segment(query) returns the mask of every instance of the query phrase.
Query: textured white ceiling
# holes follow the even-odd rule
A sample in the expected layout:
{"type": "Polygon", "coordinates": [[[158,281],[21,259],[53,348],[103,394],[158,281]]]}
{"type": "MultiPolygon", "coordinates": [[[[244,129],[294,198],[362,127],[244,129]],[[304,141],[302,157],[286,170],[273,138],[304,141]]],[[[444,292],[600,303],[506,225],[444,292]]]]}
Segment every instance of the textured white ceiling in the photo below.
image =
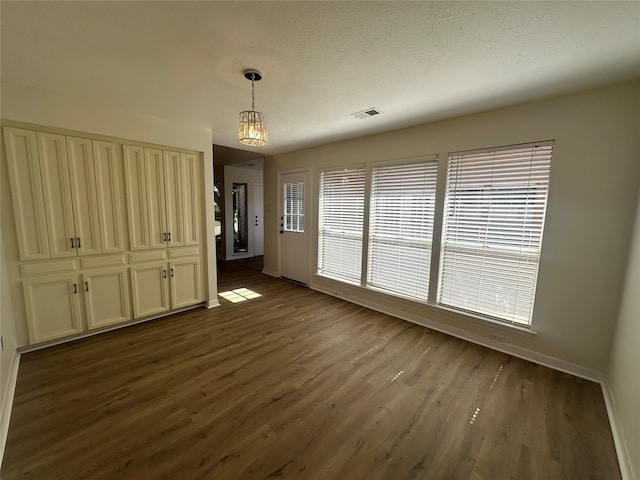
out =
{"type": "Polygon", "coordinates": [[[82,100],[212,128],[214,143],[237,148],[237,113],[250,107],[250,83],[242,77],[242,70],[251,67],[261,70],[265,79],[256,84],[256,108],[268,116],[270,145],[253,151],[271,154],[563,93],[640,75],[640,2],[311,2],[14,2],[1,1],[1,81],[23,85],[82,100]],[[384,114],[361,121],[348,115],[370,107],[380,108],[384,114]]]}

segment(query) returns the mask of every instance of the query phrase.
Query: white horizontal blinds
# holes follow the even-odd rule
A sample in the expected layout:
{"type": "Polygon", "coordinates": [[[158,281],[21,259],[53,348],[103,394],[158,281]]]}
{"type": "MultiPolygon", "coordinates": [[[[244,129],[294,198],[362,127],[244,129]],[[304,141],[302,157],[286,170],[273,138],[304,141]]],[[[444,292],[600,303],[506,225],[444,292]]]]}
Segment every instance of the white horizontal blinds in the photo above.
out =
{"type": "Polygon", "coordinates": [[[300,232],[304,232],[304,182],[295,182],[293,183],[284,183],[284,227],[285,231],[300,232]]]}
{"type": "Polygon", "coordinates": [[[458,308],[519,324],[531,325],[547,198],[553,142],[543,142],[492,150],[472,151],[452,153],[448,163],[447,181],[443,225],[438,300],[440,304],[458,308]]]}
{"type": "Polygon", "coordinates": [[[363,222],[364,214],[365,168],[350,168],[322,172],[320,178],[319,219],[318,273],[339,279],[360,284],[361,279],[363,222]]]}
{"type": "Polygon", "coordinates": [[[431,252],[435,207],[437,171],[437,157],[411,164],[373,167],[371,192],[367,281],[367,285],[395,293],[426,301],[428,296],[431,252]]]}

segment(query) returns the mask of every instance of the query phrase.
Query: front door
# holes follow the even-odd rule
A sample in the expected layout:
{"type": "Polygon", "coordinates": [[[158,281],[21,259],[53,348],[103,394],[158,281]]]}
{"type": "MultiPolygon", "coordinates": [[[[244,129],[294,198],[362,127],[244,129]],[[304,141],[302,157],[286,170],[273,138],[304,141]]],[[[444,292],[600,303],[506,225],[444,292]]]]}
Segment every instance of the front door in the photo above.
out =
{"type": "Polygon", "coordinates": [[[304,171],[286,173],[280,173],[280,213],[279,217],[280,247],[280,271],[281,277],[307,285],[309,281],[309,227],[310,217],[308,213],[308,206],[306,199],[309,189],[309,171],[304,171]]]}

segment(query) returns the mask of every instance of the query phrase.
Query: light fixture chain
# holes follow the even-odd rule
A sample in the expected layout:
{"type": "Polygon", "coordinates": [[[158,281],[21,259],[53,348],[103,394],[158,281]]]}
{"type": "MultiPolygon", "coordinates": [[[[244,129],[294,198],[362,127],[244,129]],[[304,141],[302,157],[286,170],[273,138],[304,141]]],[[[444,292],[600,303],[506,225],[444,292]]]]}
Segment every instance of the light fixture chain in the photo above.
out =
{"type": "Polygon", "coordinates": [[[251,75],[252,87],[252,111],[255,111],[255,107],[254,92],[254,82],[255,74],[252,73],[251,75]]]}

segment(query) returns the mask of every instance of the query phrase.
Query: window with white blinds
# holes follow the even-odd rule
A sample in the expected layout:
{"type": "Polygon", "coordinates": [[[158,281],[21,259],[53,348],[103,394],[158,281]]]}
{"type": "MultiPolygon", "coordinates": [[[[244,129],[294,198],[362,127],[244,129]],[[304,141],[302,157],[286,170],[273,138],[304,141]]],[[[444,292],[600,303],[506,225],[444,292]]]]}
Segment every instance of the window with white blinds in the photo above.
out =
{"type": "Polygon", "coordinates": [[[372,172],[367,273],[367,285],[387,291],[424,301],[428,299],[431,252],[436,197],[437,157],[433,156],[427,159],[407,164],[374,167],[372,172]]]}
{"type": "Polygon", "coordinates": [[[320,176],[318,234],[318,270],[319,274],[354,283],[361,283],[362,246],[365,194],[365,171],[363,167],[336,170],[323,171],[320,176]]]}
{"type": "Polygon", "coordinates": [[[284,223],[283,227],[285,231],[298,232],[304,232],[304,182],[293,182],[295,183],[284,182],[284,223]]]}
{"type": "Polygon", "coordinates": [[[553,141],[502,148],[451,153],[448,164],[442,236],[438,297],[439,304],[481,314],[517,324],[531,325],[547,199],[553,141]]]}

